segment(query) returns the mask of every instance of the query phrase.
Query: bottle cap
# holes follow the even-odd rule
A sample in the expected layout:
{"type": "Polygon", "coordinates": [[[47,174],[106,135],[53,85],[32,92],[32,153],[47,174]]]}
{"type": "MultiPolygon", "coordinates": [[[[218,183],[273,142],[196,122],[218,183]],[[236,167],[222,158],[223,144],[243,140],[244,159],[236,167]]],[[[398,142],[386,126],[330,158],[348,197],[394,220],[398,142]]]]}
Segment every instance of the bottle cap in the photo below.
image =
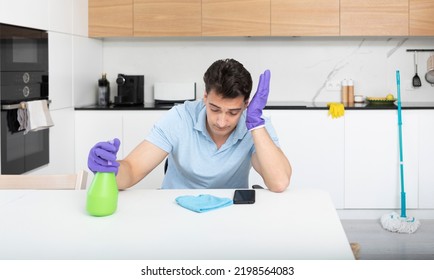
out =
{"type": "Polygon", "coordinates": [[[342,80],[341,85],[344,86],[348,86],[348,82],[347,79],[343,79],[345,80],[342,80]]]}
{"type": "Polygon", "coordinates": [[[348,86],[353,86],[354,84],[353,80],[351,79],[349,79],[348,82],[348,86]]]}

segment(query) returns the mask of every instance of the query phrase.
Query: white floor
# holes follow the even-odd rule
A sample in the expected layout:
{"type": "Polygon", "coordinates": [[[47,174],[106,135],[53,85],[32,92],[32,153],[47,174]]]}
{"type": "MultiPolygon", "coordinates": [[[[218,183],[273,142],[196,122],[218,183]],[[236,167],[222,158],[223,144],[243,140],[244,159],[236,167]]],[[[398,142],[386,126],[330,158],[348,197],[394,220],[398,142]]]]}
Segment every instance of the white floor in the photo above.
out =
{"type": "Polygon", "coordinates": [[[359,260],[434,260],[434,220],[429,220],[421,220],[421,225],[415,233],[411,234],[402,234],[390,232],[382,228],[379,220],[341,220],[343,226],[348,238],[349,242],[356,242],[360,244],[359,260]]]}

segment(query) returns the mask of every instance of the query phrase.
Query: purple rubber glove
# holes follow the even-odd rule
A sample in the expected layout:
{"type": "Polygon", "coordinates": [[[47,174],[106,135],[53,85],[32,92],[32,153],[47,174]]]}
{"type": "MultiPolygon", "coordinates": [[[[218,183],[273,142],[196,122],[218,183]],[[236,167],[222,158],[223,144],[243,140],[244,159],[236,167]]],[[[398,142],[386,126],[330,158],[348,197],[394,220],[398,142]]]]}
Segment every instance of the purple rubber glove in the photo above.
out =
{"type": "Polygon", "coordinates": [[[271,75],[270,70],[266,70],[263,74],[260,75],[260,78],[257,91],[251,100],[249,104],[247,109],[246,124],[248,130],[250,131],[265,126],[265,121],[262,117],[262,111],[266,105],[269,93],[269,89],[270,77],[271,75]]]}
{"type": "Polygon", "coordinates": [[[88,158],[88,167],[93,173],[100,172],[113,172],[117,175],[119,164],[116,160],[116,155],[119,149],[120,143],[119,139],[116,138],[111,141],[105,142],[99,142],[90,150],[88,158]]]}

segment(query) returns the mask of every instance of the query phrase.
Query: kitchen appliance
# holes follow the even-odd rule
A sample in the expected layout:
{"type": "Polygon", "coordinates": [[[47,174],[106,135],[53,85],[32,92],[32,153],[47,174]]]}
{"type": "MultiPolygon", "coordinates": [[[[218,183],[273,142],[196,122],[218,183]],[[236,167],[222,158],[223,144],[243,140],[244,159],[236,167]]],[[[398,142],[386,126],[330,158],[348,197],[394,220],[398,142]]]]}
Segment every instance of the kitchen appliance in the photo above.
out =
{"type": "Polygon", "coordinates": [[[425,78],[427,82],[431,84],[431,86],[434,86],[434,55],[431,55],[428,60],[427,63],[427,73],[425,74],[425,78]]]}
{"type": "Polygon", "coordinates": [[[44,99],[48,99],[48,35],[46,31],[9,25],[0,24],[0,85],[1,107],[1,174],[21,174],[49,163],[49,130],[45,129],[24,134],[24,130],[19,130],[17,118],[17,110],[23,107],[22,102],[44,99]]]}
{"type": "Polygon", "coordinates": [[[114,99],[114,105],[143,105],[144,97],[144,75],[130,75],[118,74],[116,81],[118,88],[118,92],[114,99]]]}
{"type": "Polygon", "coordinates": [[[173,83],[163,82],[158,82],[154,84],[154,99],[156,104],[168,104],[181,103],[188,100],[196,100],[196,83],[194,82],[173,83]]]}

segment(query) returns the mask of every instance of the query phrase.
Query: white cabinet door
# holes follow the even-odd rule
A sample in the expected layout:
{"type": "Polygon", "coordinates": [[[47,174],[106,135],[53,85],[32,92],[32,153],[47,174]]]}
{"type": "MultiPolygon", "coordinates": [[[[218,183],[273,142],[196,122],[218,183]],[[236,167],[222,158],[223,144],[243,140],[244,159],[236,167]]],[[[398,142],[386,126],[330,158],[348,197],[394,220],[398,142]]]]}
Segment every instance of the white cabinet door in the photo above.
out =
{"type": "Polygon", "coordinates": [[[73,0],[49,0],[49,30],[52,31],[60,32],[68,34],[72,34],[73,14],[73,0]]]}
{"type": "MultiPolygon", "coordinates": [[[[145,111],[134,111],[124,112],[123,121],[123,141],[122,146],[124,155],[126,156],[138,145],[144,140],[153,126],[167,111],[165,110],[147,110],[145,111]]],[[[134,188],[160,188],[164,175],[164,161],[142,180],[135,185],[134,188]]]]}
{"type": "MultiPolygon", "coordinates": [[[[93,178],[93,174],[89,170],[87,166],[88,153],[95,144],[102,141],[108,141],[118,137],[122,142],[122,112],[106,111],[75,111],[75,167],[76,171],[83,169],[89,171],[88,186],[89,186],[93,178]]],[[[123,153],[121,148],[116,156],[119,158],[123,158],[123,153]]]]}
{"type": "MultiPolygon", "coordinates": [[[[347,111],[345,117],[345,208],[371,209],[392,208],[400,208],[399,151],[397,110],[371,110],[369,111],[347,111]]],[[[404,180],[407,197],[407,207],[412,208],[418,207],[418,155],[418,118],[415,112],[404,110],[403,115],[402,133],[403,139],[404,180]]]]}
{"type": "MultiPolygon", "coordinates": [[[[263,115],[269,116],[278,136],[281,148],[286,155],[291,164],[293,171],[291,182],[289,188],[296,188],[311,187],[323,189],[329,192],[336,208],[343,208],[344,204],[344,138],[344,122],[343,118],[333,119],[327,116],[327,110],[266,110],[263,115]]],[[[250,175],[250,184],[261,183],[258,178],[259,175],[250,175]]]]}
{"type": "Polygon", "coordinates": [[[430,110],[425,111],[419,111],[419,140],[420,138],[419,147],[419,208],[423,209],[430,208],[434,208],[434,111],[430,110]]]}
{"type": "Polygon", "coordinates": [[[8,0],[0,0],[0,22],[15,25],[39,29],[48,30],[49,24],[49,0],[16,0],[12,1],[8,0]]]}
{"type": "Polygon", "coordinates": [[[72,56],[73,52],[72,45],[72,37],[71,35],[54,32],[49,32],[49,96],[52,101],[49,109],[53,110],[65,108],[69,108],[73,106],[72,100],[73,96],[73,86],[72,69],[73,65],[72,56]]]}

